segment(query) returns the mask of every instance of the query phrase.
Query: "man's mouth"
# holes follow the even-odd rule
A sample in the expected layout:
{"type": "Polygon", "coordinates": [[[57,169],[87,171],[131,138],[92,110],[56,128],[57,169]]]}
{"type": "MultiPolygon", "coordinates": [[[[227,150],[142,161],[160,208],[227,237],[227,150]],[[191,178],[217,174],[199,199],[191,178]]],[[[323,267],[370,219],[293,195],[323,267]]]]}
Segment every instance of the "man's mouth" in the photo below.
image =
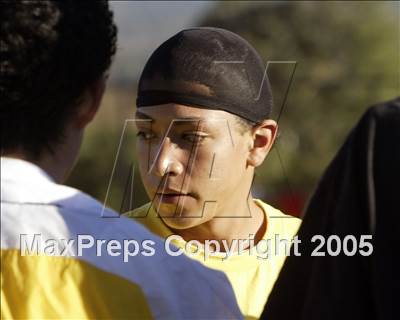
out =
{"type": "Polygon", "coordinates": [[[175,204],[179,202],[179,201],[183,201],[187,198],[191,196],[190,195],[189,193],[183,193],[169,192],[165,192],[163,193],[156,193],[156,197],[158,198],[160,202],[165,203],[171,203],[175,204]]]}

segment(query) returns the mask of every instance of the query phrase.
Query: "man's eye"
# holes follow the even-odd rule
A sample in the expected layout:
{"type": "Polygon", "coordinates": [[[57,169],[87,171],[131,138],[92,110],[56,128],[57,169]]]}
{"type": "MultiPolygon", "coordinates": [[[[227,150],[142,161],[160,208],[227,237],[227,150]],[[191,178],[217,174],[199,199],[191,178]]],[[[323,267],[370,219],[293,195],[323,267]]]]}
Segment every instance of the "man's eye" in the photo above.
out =
{"type": "Polygon", "coordinates": [[[148,140],[153,139],[155,135],[153,134],[155,133],[150,132],[138,131],[136,135],[139,138],[144,140],[148,140]]]}
{"type": "Polygon", "coordinates": [[[184,134],[183,137],[186,140],[193,143],[197,143],[201,142],[207,137],[206,135],[192,134],[184,134]]]}

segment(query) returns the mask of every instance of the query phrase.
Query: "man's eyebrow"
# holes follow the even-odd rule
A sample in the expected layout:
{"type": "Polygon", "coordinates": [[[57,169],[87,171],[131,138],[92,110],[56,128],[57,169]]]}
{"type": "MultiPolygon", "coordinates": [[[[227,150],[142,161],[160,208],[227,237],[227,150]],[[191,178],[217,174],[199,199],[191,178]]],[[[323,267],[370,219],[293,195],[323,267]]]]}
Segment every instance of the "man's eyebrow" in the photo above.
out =
{"type": "Polygon", "coordinates": [[[205,118],[199,117],[179,117],[181,118],[176,118],[174,122],[174,125],[181,125],[188,124],[190,122],[196,122],[196,124],[200,124],[201,122],[205,122],[206,120],[205,118]]]}
{"type": "Polygon", "coordinates": [[[154,119],[147,115],[139,111],[136,111],[135,116],[135,118],[144,119],[154,121],[154,119]]]}
{"type": "MultiPolygon", "coordinates": [[[[183,125],[189,123],[187,122],[192,122],[197,121],[197,123],[204,122],[208,119],[201,117],[180,117],[173,120],[174,125],[183,125]]],[[[149,116],[139,111],[136,111],[135,116],[135,118],[150,120],[152,121],[150,122],[154,122],[155,120],[149,116]]]]}

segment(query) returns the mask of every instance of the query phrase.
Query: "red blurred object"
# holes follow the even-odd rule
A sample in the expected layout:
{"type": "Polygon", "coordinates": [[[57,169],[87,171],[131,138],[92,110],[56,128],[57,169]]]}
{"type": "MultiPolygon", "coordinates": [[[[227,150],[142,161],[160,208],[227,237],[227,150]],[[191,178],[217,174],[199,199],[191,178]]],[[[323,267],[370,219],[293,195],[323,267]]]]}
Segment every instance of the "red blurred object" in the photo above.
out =
{"type": "Polygon", "coordinates": [[[291,215],[298,217],[301,217],[302,212],[306,203],[306,197],[303,193],[299,192],[284,192],[280,194],[279,194],[276,201],[277,201],[277,208],[279,208],[283,213],[291,215]]]}

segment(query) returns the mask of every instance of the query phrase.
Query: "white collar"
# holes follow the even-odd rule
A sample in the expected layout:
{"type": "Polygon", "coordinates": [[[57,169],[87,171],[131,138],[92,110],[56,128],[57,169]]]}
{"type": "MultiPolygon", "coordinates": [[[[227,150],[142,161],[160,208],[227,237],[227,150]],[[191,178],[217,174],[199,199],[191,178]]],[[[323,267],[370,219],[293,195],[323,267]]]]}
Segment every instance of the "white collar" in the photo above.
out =
{"type": "Polygon", "coordinates": [[[16,181],[26,182],[32,184],[32,182],[37,183],[42,183],[46,182],[55,183],[54,179],[42,169],[38,166],[30,162],[21,159],[6,157],[1,157],[1,180],[16,181]]]}
{"type": "Polygon", "coordinates": [[[11,158],[1,157],[1,202],[41,204],[49,204],[72,209],[79,211],[87,211],[99,217],[103,214],[108,217],[119,217],[118,213],[103,207],[103,205],[88,195],[76,189],[61,184],[57,184],[46,172],[36,165],[27,161],[11,158]]]}
{"type": "Polygon", "coordinates": [[[74,196],[79,192],[72,188],[58,184],[42,169],[38,166],[30,162],[19,159],[5,157],[1,157],[1,202],[31,203],[54,204],[63,199],[74,196]]]}

